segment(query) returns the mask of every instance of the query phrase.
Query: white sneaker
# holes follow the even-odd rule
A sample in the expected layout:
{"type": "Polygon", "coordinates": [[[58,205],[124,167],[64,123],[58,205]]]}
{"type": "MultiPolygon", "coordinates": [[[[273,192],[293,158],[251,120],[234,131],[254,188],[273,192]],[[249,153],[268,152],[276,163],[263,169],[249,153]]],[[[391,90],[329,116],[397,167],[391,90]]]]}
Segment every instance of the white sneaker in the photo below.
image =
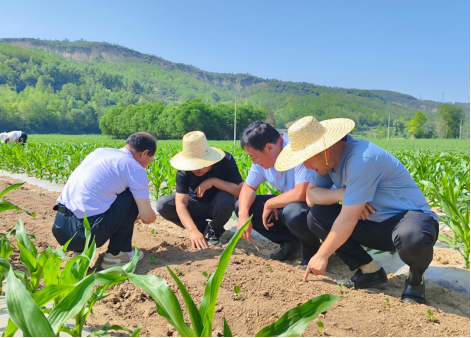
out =
{"type": "MultiPolygon", "coordinates": [[[[102,269],[106,269],[117,266],[122,266],[130,262],[133,258],[135,254],[135,250],[130,251],[132,252],[120,252],[120,253],[116,255],[112,255],[111,253],[105,253],[104,256],[103,261],[101,265],[102,269]]],[[[139,262],[144,256],[143,251],[139,251],[139,262]]]]}

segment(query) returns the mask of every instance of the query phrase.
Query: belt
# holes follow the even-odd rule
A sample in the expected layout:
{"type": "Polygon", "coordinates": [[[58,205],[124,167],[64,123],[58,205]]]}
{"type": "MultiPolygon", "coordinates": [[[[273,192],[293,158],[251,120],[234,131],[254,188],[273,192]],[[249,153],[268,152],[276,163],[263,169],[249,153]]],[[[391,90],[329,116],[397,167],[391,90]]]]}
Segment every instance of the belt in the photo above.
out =
{"type": "Polygon", "coordinates": [[[64,214],[71,213],[71,212],[68,208],[63,205],[58,204],[53,207],[53,210],[57,211],[64,214]]]}

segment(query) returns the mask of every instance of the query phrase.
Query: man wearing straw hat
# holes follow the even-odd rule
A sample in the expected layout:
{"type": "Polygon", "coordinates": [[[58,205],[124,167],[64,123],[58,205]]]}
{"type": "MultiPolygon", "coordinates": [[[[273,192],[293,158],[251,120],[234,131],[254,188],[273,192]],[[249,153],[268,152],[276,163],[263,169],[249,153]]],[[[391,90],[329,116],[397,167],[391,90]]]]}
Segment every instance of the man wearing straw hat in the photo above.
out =
{"type": "Polygon", "coordinates": [[[178,170],[176,178],[176,193],[159,198],[157,202],[157,210],[161,216],[179,226],[188,230],[193,249],[205,249],[210,245],[221,246],[220,236],[224,233],[224,226],[231,216],[243,182],[236,163],[232,155],[217,148],[210,147],[204,133],[199,130],[185,134],[183,138],[183,150],[172,158],[170,162],[172,166],[178,170]]]}
{"type": "Polygon", "coordinates": [[[299,251],[300,241],[302,258],[301,267],[306,267],[309,260],[317,251],[316,242],[319,247],[319,239],[310,233],[307,237],[297,237],[296,231],[297,227],[307,226],[307,215],[309,208],[305,200],[306,190],[313,173],[301,164],[290,170],[285,172],[278,171],[273,167],[278,155],[289,142],[288,135],[281,133],[265,122],[255,121],[244,130],[241,139],[241,146],[251,158],[253,163],[241,191],[239,200],[236,204],[236,212],[239,218],[238,228],[242,226],[252,214],[252,223],[241,237],[251,242],[252,225],[260,233],[274,243],[280,244],[281,248],[279,252],[271,255],[271,259],[283,261],[291,258],[299,251]],[[277,196],[273,195],[256,195],[257,187],[265,181],[274,186],[281,194],[277,196]]]}
{"type": "Polygon", "coordinates": [[[279,170],[287,170],[301,163],[316,172],[307,190],[307,202],[312,207],[308,216],[308,226],[303,231],[312,233],[324,241],[321,246],[309,263],[304,276],[305,281],[312,271],[315,275],[325,275],[329,257],[335,252],[351,271],[358,270],[344,285],[358,289],[377,286],[387,281],[387,276],[383,268],[366,252],[362,246],[384,251],[397,251],[398,255],[410,268],[402,298],[405,303],[425,303],[425,285],[423,276],[433,257],[433,247],[438,235],[438,217],[430,208],[423,194],[401,162],[385,150],[367,141],[353,138],[347,134],[354,128],[354,122],[349,119],[338,118],[319,122],[312,116],[307,116],[294,123],[288,130],[291,142],[278,157],[275,166],[279,170]]]}

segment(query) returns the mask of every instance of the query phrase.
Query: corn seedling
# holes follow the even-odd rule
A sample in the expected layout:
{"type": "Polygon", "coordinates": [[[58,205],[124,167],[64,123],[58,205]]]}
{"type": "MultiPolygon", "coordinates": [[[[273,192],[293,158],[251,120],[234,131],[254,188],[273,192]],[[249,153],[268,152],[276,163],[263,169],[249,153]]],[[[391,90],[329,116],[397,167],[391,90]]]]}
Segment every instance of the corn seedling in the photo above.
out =
{"type": "Polygon", "coordinates": [[[443,219],[443,222],[448,225],[453,232],[453,237],[443,234],[439,234],[438,238],[446,243],[452,248],[458,251],[463,256],[465,263],[465,268],[469,270],[470,264],[469,256],[470,252],[470,204],[469,196],[470,184],[469,167],[468,170],[461,175],[457,175],[450,170],[442,172],[441,181],[437,184],[427,181],[420,181],[426,188],[432,191],[437,200],[440,204],[440,208],[444,211],[447,217],[443,219]],[[467,196],[462,192],[467,191],[467,196]]]}
{"type": "Polygon", "coordinates": [[[0,212],[3,212],[9,210],[17,210],[22,211],[31,216],[34,217],[36,216],[35,212],[30,212],[15,205],[8,201],[3,200],[2,198],[5,194],[22,186],[25,182],[20,183],[14,184],[6,188],[2,191],[0,193],[0,212]]]}
{"type": "Polygon", "coordinates": [[[25,273],[13,270],[5,259],[0,258],[0,265],[4,268],[10,268],[7,280],[6,299],[8,313],[10,318],[4,332],[4,336],[8,337],[14,335],[18,329],[22,330],[24,336],[56,336],[61,332],[65,332],[75,337],[80,337],[86,320],[91,313],[93,305],[98,301],[108,296],[105,292],[110,286],[124,281],[131,277],[138,260],[138,248],[134,260],[122,267],[116,267],[88,275],[88,270],[95,253],[96,245],[94,239],[90,244],[91,232],[88,222],[85,217],[84,224],[86,241],[83,253],[68,260],[64,253],[70,241],[59,249],[49,247],[39,254],[24,230],[23,223],[19,219],[16,229],[17,244],[20,249],[20,258],[27,268],[29,276],[25,273]],[[75,324],[73,330],[64,325],[70,318],[75,318],[75,324]],[[51,310],[45,309],[45,305],[52,300],[54,305],[51,310]],[[45,286],[42,290],[38,291],[38,286],[40,278],[45,286]],[[65,267],[61,269],[61,261],[66,261],[65,267]],[[45,313],[49,314],[46,319],[45,313]]]}
{"type": "Polygon", "coordinates": [[[235,300],[240,300],[241,298],[240,292],[241,290],[241,286],[235,286],[234,288],[235,298],[234,296],[235,300]]]}
{"type": "Polygon", "coordinates": [[[338,285],[339,289],[338,289],[340,294],[343,294],[343,283],[339,283],[338,285]]]}
{"type": "Polygon", "coordinates": [[[322,329],[323,331],[324,325],[322,321],[318,321],[316,322],[317,326],[317,332],[318,336],[322,336],[323,334],[322,329]]]}
{"type": "MultiPolygon", "coordinates": [[[[251,217],[237,232],[226,246],[220,258],[215,272],[211,274],[207,282],[202,300],[199,309],[185,287],[176,274],[167,266],[167,270],[175,281],[184,300],[191,323],[191,328],[185,321],[183,311],[175,294],[165,282],[152,275],[142,276],[134,275],[130,282],[146,291],[156,302],[158,314],[164,317],[182,337],[194,336],[199,337],[211,337],[217,298],[224,274],[233,251],[244,230],[251,223],[251,217]]],[[[321,313],[327,310],[340,298],[332,295],[322,295],[286,312],[277,322],[269,325],[257,333],[256,336],[300,336],[309,323],[321,313]]],[[[224,336],[231,337],[232,333],[227,322],[224,317],[224,336]]]]}
{"type": "Polygon", "coordinates": [[[438,321],[438,320],[434,315],[434,314],[433,310],[429,309],[427,312],[427,318],[428,318],[430,322],[434,323],[438,321]]]}

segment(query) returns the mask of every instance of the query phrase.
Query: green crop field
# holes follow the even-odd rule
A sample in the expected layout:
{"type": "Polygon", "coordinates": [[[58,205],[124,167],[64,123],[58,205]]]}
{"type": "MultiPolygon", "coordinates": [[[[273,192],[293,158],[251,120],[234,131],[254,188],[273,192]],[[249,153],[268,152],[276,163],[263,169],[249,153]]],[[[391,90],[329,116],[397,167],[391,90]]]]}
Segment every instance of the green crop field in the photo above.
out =
{"type": "MultiPolygon", "coordinates": [[[[447,152],[458,151],[466,153],[470,152],[470,139],[390,139],[389,143],[386,139],[364,138],[389,151],[403,150],[407,150],[447,152]]],[[[72,135],[50,134],[32,134],[28,136],[28,142],[52,143],[63,142],[70,142],[79,143],[83,142],[92,143],[110,143],[123,144],[125,139],[114,139],[106,135],[100,135],[96,134],[88,135],[72,135]]],[[[212,146],[229,147],[233,145],[233,141],[210,141],[212,146]]],[[[158,145],[174,145],[181,146],[181,140],[159,140],[158,145]]],[[[237,145],[240,143],[237,140],[237,145]]]]}

